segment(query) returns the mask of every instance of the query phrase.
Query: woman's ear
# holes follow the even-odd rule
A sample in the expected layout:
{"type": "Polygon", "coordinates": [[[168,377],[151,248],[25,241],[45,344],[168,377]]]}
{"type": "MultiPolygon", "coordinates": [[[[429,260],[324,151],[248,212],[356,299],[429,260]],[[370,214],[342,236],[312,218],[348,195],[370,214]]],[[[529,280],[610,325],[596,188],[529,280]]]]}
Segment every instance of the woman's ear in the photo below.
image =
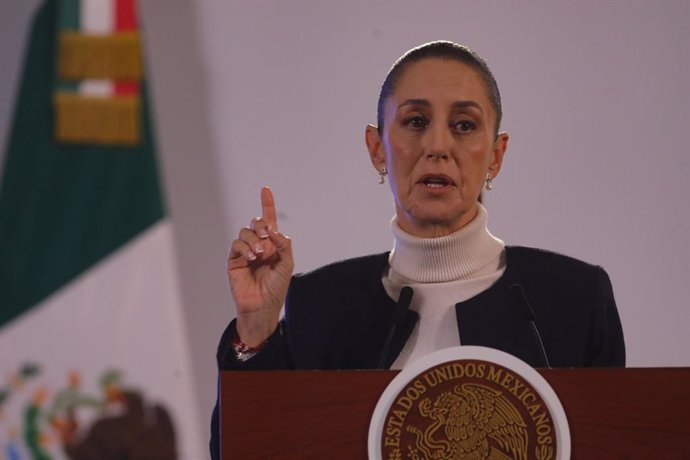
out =
{"type": "Polygon", "coordinates": [[[385,157],[385,152],[381,138],[378,131],[377,127],[370,124],[366,126],[365,135],[365,142],[370,155],[370,159],[372,164],[377,171],[379,171],[386,166],[385,157]]]}
{"type": "Polygon", "coordinates": [[[494,178],[499,174],[507,148],[509,137],[507,132],[501,132],[496,139],[493,146],[493,151],[492,153],[493,157],[491,162],[489,166],[489,170],[493,178],[494,178]]]}

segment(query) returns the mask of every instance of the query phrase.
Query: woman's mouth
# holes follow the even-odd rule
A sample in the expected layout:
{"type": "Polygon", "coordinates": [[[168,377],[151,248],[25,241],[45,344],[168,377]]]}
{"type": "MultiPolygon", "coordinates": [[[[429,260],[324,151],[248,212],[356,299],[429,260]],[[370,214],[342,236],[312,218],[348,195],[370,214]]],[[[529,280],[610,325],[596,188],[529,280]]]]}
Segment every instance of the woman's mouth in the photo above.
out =
{"type": "Polygon", "coordinates": [[[439,174],[428,174],[423,176],[418,182],[418,184],[421,184],[428,188],[433,189],[439,189],[443,188],[447,186],[451,186],[455,185],[454,181],[449,177],[445,175],[439,174]]]}

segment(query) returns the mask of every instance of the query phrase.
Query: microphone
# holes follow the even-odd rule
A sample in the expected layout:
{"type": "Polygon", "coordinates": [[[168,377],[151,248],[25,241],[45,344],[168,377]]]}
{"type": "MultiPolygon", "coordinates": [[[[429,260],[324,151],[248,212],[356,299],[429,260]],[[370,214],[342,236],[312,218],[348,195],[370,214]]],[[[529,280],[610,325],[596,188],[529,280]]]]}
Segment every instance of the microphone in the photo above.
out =
{"type": "Polygon", "coordinates": [[[523,312],[527,321],[528,321],[531,327],[534,337],[539,349],[544,367],[548,369],[551,368],[542,339],[535,322],[535,312],[526,295],[523,288],[520,284],[513,284],[510,289],[514,301],[523,308],[523,312]]]}
{"type": "Polygon", "coordinates": [[[390,328],[382,349],[379,360],[378,369],[387,369],[386,364],[387,359],[390,352],[391,343],[397,329],[403,322],[408,309],[409,309],[413,295],[413,289],[408,286],[404,286],[401,290],[397,304],[390,318],[390,328]]]}

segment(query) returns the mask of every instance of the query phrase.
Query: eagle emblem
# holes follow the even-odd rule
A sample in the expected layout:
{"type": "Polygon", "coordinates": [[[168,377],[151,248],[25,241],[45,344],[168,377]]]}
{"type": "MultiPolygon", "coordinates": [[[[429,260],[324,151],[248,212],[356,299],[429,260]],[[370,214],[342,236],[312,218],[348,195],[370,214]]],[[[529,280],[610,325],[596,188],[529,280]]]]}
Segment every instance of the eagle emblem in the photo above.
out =
{"type": "Polygon", "coordinates": [[[414,460],[428,459],[449,460],[528,460],[528,433],[526,424],[518,411],[501,392],[478,383],[465,383],[454,387],[451,391],[443,392],[434,399],[426,398],[420,401],[418,408],[419,414],[431,423],[423,427],[408,424],[407,431],[415,435],[415,447],[409,446],[408,457],[414,460]]]}

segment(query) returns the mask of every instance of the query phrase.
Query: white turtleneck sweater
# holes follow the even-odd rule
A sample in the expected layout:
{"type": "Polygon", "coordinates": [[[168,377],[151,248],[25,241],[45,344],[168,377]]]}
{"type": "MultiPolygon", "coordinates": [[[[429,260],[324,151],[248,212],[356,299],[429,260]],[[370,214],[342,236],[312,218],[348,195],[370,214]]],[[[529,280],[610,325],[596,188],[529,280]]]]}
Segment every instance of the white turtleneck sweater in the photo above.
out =
{"type": "Polygon", "coordinates": [[[404,232],[398,225],[397,218],[393,218],[391,225],[394,238],[394,246],[389,258],[389,268],[382,280],[387,293],[392,299],[397,299],[403,286],[412,286],[414,293],[410,308],[419,314],[419,320],[405,346],[393,364],[392,369],[401,369],[416,359],[437,350],[460,345],[460,339],[455,312],[455,304],[468,299],[487,289],[498,280],[505,270],[505,243],[492,235],[487,228],[487,211],[480,203],[477,216],[467,225],[455,233],[437,238],[419,238],[404,232]]]}

